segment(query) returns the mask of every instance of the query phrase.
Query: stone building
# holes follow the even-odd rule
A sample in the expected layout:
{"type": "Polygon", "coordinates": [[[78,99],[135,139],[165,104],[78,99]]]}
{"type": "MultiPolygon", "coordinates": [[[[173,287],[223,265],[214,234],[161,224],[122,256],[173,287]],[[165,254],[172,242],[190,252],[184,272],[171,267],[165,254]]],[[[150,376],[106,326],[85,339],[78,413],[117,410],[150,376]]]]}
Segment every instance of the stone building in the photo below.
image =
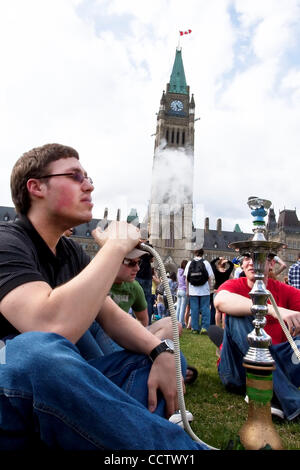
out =
{"type": "Polygon", "coordinates": [[[237,223],[232,231],[226,231],[222,230],[222,220],[218,218],[217,224],[215,229],[210,228],[208,216],[207,218],[206,216],[204,224],[204,229],[196,229],[196,244],[201,246],[201,240],[203,246],[205,258],[209,261],[221,256],[231,260],[240,255],[232,249],[228,247],[229,244],[234,242],[252,239],[254,233],[246,233],[242,232],[237,223]]]}
{"type": "Polygon", "coordinates": [[[278,219],[276,222],[276,217],[274,209],[270,207],[267,224],[268,238],[271,240],[281,242],[285,244],[286,248],[281,249],[278,254],[283,261],[287,264],[287,269],[283,272],[282,276],[287,275],[289,267],[298,260],[298,254],[300,251],[300,222],[297,216],[296,210],[290,210],[286,209],[279,211],[278,219]]]}

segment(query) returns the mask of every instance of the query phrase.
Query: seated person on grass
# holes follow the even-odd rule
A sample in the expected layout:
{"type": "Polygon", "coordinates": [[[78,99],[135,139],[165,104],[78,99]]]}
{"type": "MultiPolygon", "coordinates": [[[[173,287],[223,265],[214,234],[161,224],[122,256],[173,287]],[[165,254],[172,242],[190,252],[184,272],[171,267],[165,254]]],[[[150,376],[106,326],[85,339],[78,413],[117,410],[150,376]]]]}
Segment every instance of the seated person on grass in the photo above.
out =
{"type": "MultiPolygon", "coordinates": [[[[243,359],[249,348],[247,336],[254,328],[252,323],[254,316],[251,312],[252,301],[248,295],[255,282],[253,261],[250,254],[245,254],[242,261],[242,267],[246,277],[229,280],[220,286],[214,302],[217,312],[225,313],[225,329],[218,332],[223,332],[223,341],[218,369],[219,375],[222,382],[229,391],[245,393],[246,374],[245,369],[242,365],[243,359]]],[[[272,338],[271,354],[276,364],[276,368],[273,374],[273,381],[274,393],[273,398],[276,409],[282,408],[281,415],[289,420],[295,419],[300,413],[300,364],[281,327],[271,304],[268,303],[268,313],[266,317],[267,322],[264,329],[272,338]]],[[[300,343],[300,315],[300,291],[279,281],[267,278],[269,271],[275,263],[274,256],[270,255],[266,261],[265,272],[265,283],[267,288],[272,294],[278,307],[282,317],[285,322],[299,349],[300,343]]]]}
{"type": "Polygon", "coordinates": [[[12,196],[19,219],[11,223],[0,222],[0,338],[5,345],[5,360],[0,361],[0,450],[36,450],[39,444],[45,448],[71,450],[135,449],[140,450],[199,450],[209,448],[205,444],[196,442],[182,429],[166,419],[178,410],[175,361],[171,348],[114,303],[108,294],[123,260],[140,243],[141,233],[136,227],[125,222],[112,222],[104,232],[98,227],[92,234],[101,248],[91,261],[76,241],[62,235],[69,228],[92,220],[92,192],[95,186],[80,162],[77,151],[61,144],[48,144],[23,154],[14,166],[11,177],[12,196]],[[103,353],[98,343],[98,326],[123,349],[110,354],[103,353]],[[82,351],[79,344],[84,336],[87,340],[82,351]]]}

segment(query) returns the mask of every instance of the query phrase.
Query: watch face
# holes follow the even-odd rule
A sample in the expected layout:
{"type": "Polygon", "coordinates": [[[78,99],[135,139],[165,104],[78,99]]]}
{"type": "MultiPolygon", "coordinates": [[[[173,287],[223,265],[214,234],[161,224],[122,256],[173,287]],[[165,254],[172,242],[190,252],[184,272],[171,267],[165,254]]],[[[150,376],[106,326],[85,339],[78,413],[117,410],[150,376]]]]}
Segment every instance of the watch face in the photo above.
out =
{"type": "Polygon", "coordinates": [[[183,104],[182,102],[178,100],[175,100],[171,102],[170,106],[173,111],[182,111],[183,109],[183,104]]]}
{"type": "Polygon", "coordinates": [[[174,350],[174,344],[172,340],[170,339],[166,339],[164,340],[168,347],[172,350],[174,350]]]}

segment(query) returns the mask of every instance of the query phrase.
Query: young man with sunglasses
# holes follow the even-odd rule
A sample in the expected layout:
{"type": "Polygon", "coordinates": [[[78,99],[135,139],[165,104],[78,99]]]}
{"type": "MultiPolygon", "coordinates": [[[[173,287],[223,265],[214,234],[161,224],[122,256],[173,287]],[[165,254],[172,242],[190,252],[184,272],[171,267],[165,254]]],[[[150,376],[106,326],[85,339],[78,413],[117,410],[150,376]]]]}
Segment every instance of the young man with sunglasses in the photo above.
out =
{"type": "MultiPolygon", "coordinates": [[[[171,317],[166,317],[148,325],[148,314],[147,303],[144,291],[140,284],[135,279],[138,272],[142,256],[147,256],[147,252],[138,249],[134,249],[124,258],[114,282],[110,290],[110,295],[115,303],[127,313],[131,308],[137,320],[153,334],[154,334],[160,339],[172,339],[173,337],[172,324],[171,317]]],[[[186,379],[190,380],[190,366],[187,366],[186,379]]],[[[182,327],[180,323],[178,323],[179,334],[181,333],[182,327]]]]}
{"type": "Polygon", "coordinates": [[[140,256],[147,254],[144,251],[136,249],[131,252],[130,257],[124,258],[118,273],[110,290],[110,296],[124,311],[129,312],[131,308],[132,311],[137,320],[146,328],[148,324],[148,315],[147,304],[143,289],[135,279],[139,270],[140,256]]]}
{"type": "Polygon", "coordinates": [[[78,153],[72,148],[56,144],[48,144],[26,152],[16,163],[11,174],[11,193],[19,218],[15,223],[0,223],[0,323],[1,339],[5,346],[5,360],[0,365],[0,450],[36,449],[39,442],[48,447],[73,450],[134,449],[201,449],[206,447],[195,442],[179,427],[165,419],[178,409],[175,374],[175,363],[172,349],[118,307],[108,295],[121,263],[140,241],[140,233],[137,228],[124,222],[111,223],[104,232],[97,228],[92,234],[101,248],[92,261],[72,239],[62,236],[67,229],[91,220],[93,204],[91,194],[95,187],[80,163],[78,153]],[[104,355],[98,344],[98,325],[125,350],[104,355]]]}
{"type": "MultiPolygon", "coordinates": [[[[221,312],[226,314],[222,348],[218,369],[221,380],[228,390],[239,393],[244,393],[246,380],[245,368],[241,365],[249,347],[247,336],[254,328],[253,323],[254,317],[251,311],[252,301],[249,294],[255,283],[255,274],[253,261],[249,253],[245,253],[241,263],[245,277],[229,280],[220,286],[214,301],[218,316],[221,312]]],[[[274,401],[274,415],[285,417],[289,420],[295,419],[300,413],[300,364],[279,323],[272,305],[268,303],[268,312],[266,316],[267,323],[264,329],[272,338],[271,354],[276,364],[276,368],[273,373],[274,401]]],[[[278,307],[282,317],[295,341],[300,350],[300,292],[295,288],[273,279],[267,277],[275,262],[274,257],[271,253],[266,260],[264,281],[267,288],[272,294],[278,307]]]]}

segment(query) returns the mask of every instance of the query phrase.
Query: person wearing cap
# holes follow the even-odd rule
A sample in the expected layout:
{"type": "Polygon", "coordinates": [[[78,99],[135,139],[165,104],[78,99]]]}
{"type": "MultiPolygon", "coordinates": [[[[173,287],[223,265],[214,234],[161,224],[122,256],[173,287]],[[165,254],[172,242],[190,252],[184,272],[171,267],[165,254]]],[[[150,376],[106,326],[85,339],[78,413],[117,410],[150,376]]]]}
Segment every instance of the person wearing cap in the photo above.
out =
{"type": "Polygon", "coordinates": [[[143,326],[148,326],[148,313],[147,304],[143,289],[135,279],[139,269],[140,257],[148,253],[144,251],[135,249],[124,258],[110,291],[110,296],[127,314],[131,309],[135,317],[140,321],[143,326]]]}
{"type": "MultiPolygon", "coordinates": [[[[139,249],[134,249],[124,258],[114,282],[110,290],[110,295],[114,302],[127,313],[132,309],[133,313],[136,318],[144,327],[148,327],[149,331],[157,335],[162,339],[167,338],[172,339],[173,335],[172,330],[172,323],[170,317],[161,319],[150,325],[148,325],[148,315],[147,304],[144,292],[141,286],[135,279],[138,272],[141,257],[148,254],[147,252],[139,249]]],[[[178,324],[179,334],[181,333],[182,328],[179,322],[178,324]]]]}
{"type": "MultiPolygon", "coordinates": [[[[77,151],[70,147],[58,144],[47,144],[24,153],[14,165],[11,176],[11,193],[19,219],[10,224],[0,222],[0,326],[2,350],[0,364],[0,450],[37,450],[40,446],[44,449],[84,450],[123,449],[184,449],[189,450],[208,449],[206,445],[194,441],[179,427],[166,419],[178,409],[174,353],[170,343],[159,339],[114,303],[108,294],[123,260],[139,243],[141,236],[138,228],[125,222],[112,222],[103,232],[99,227],[93,231],[93,236],[100,249],[92,260],[73,239],[61,235],[69,228],[91,221],[93,182],[81,164],[77,151]],[[103,353],[96,339],[100,328],[124,349],[110,354],[103,353]]],[[[185,364],[182,360],[184,376],[185,364]]]]}
{"type": "MultiPolygon", "coordinates": [[[[245,393],[246,376],[245,369],[242,364],[249,347],[247,336],[253,329],[253,323],[254,317],[251,310],[253,304],[249,294],[255,283],[255,274],[253,262],[250,253],[243,253],[242,266],[246,277],[228,280],[220,286],[214,302],[218,314],[225,313],[225,330],[214,328],[211,339],[222,348],[218,369],[219,375],[222,382],[228,390],[238,393],[245,393]]],[[[272,409],[277,416],[285,417],[289,420],[295,419],[300,413],[300,364],[287,339],[276,316],[273,306],[268,303],[268,311],[266,318],[265,332],[271,336],[272,340],[270,352],[276,364],[276,368],[273,373],[274,399],[272,409]]],[[[279,281],[269,278],[269,273],[275,264],[274,255],[270,254],[267,258],[265,266],[265,276],[264,281],[268,290],[272,293],[281,315],[294,339],[296,345],[300,350],[300,291],[279,281]]]]}

